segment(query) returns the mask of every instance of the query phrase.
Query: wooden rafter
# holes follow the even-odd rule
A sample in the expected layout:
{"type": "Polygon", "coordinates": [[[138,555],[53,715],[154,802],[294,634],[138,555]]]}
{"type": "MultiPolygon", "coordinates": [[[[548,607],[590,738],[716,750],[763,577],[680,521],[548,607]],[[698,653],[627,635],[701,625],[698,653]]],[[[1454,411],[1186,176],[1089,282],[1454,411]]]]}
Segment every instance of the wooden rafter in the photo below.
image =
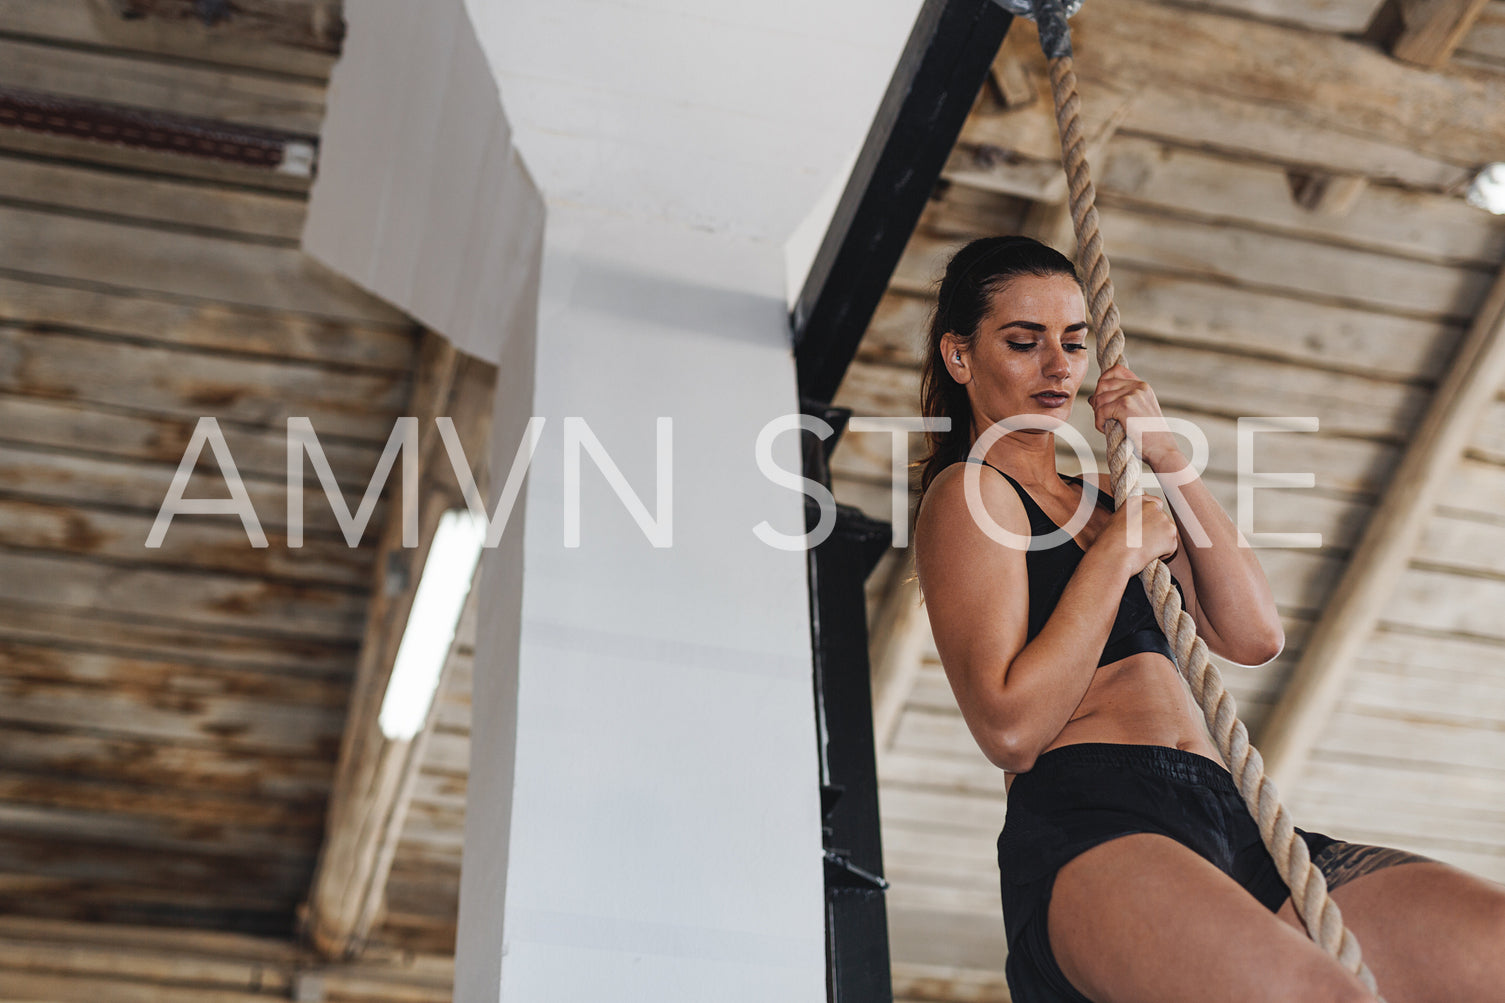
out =
{"type": "Polygon", "coordinates": [[[381,912],[386,883],[433,718],[432,705],[424,729],[412,740],[388,740],[378,727],[378,716],[430,543],[443,512],[464,502],[433,420],[436,415],[452,417],[479,487],[485,492],[483,468],[496,368],[458,352],[443,339],[431,333],[426,339],[411,411],[421,419],[419,512],[420,545],[412,550],[401,547],[401,512],[394,506],[379,544],[377,572],[321,848],[309,898],[301,914],[302,927],[315,948],[327,958],[346,958],[358,955],[381,912]]]}
{"type": "Polygon", "coordinates": [[[1371,40],[1386,46],[1397,59],[1435,69],[1447,63],[1480,14],[1488,4],[1489,0],[1387,0],[1376,15],[1368,33],[1371,40]]]}
{"type": "Polygon", "coordinates": [[[171,22],[190,22],[204,25],[220,33],[252,41],[266,42],[337,54],[344,34],[344,24],[339,0],[216,0],[102,0],[120,18],[130,20],[151,18],[171,22]]]}
{"type": "Polygon", "coordinates": [[[1418,426],[1333,595],[1308,640],[1301,657],[1257,741],[1268,773],[1280,787],[1294,782],[1338,702],[1360,645],[1368,638],[1413,553],[1424,524],[1433,509],[1446,475],[1457,464],[1471,431],[1494,400],[1505,377],[1505,272],[1503,268],[1418,426]]]}

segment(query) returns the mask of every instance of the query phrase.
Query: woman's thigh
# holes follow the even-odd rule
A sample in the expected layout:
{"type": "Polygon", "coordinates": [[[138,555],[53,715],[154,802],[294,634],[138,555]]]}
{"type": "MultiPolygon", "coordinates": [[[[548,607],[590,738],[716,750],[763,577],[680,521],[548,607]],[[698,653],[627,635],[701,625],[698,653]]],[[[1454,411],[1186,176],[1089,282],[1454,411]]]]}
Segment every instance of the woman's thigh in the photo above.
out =
{"type": "Polygon", "coordinates": [[[1139,833],[1105,842],[1070,860],[1056,875],[1047,916],[1048,937],[1058,966],[1070,982],[1095,1003],[1291,1003],[1354,1003],[1373,1000],[1361,983],[1297,929],[1281,921],[1224,872],[1187,847],[1159,834],[1139,833]]]}
{"type": "MultiPolygon", "coordinates": [[[[1354,875],[1330,892],[1388,1003],[1494,1003],[1505,996],[1505,887],[1439,861],[1416,861],[1365,872],[1360,861],[1354,875]]],[[[1301,926],[1289,899],[1277,915],[1299,929],[1301,926]]]]}

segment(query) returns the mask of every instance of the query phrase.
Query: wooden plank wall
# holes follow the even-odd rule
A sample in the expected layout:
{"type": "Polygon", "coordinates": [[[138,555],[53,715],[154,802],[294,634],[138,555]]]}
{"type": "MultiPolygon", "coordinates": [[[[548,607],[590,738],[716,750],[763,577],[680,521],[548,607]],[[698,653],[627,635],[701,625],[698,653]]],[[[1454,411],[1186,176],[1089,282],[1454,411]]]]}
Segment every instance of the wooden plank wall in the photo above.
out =
{"type": "MultiPolygon", "coordinates": [[[[347,548],[312,477],[305,547],[286,548],[286,417],[310,416],[353,511],[408,393],[418,334],[412,322],[305,257],[298,248],[307,180],[0,128],[0,607],[0,913],[289,932],[312,870],[369,590],[371,547],[347,548]],[[157,550],[143,544],[199,415],[217,417],[271,543],[254,550],[235,517],[179,516],[157,550]]],[[[268,46],[222,44],[191,27],[120,21],[94,0],[0,1],[0,84],[316,134],[330,56],[268,46]]],[[[226,497],[217,464],[203,456],[187,496],[226,497]]],[[[384,521],[385,501],[367,529],[370,542],[384,521]]]]}
{"type": "Polygon", "coordinates": [[[447,957],[374,951],[357,963],[331,965],[284,941],[197,930],[152,930],[147,928],[0,917],[0,998],[45,1003],[262,1003],[272,1000],[318,1000],[324,1003],[448,1003],[452,996],[453,962],[447,957]]]}
{"type": "MultiPolygon", "coordinates": [[[[1093,160],[1105,241],[1128,336],[1127,360],[1153,384],[1167,413],[1194,420],[1211,441],[1209,486],[1233,510],[1238,416],[1317,416],[1321,431],[1259,438],[1256,470],[1316,472],[1316,489],[1262,491],[1256,511],[1259,531],[1322,532],[1322,549],[1262,551],[1288,632],[1287,651],[1265,667],[1222,666],[1246,723],[1258,727],[1330,591],[1408,434],[1505,254],[1505,221],[1468,208],[1456,193],[1465,169],[1437,143],[1411,141],[1424,122],[1412,116],[1385,123],[1357,112],[1341,129],[1321,97],[1283,84],[1295,52],[1325,56],[1382,82],[1381,55],[1328,33],[1361,32],[1376,3],[1205,2],[1088,6],[1074,21],[1088,133],[1117,117],[1117,131],[1093,160]],[[1291,197],[1294,178],[1313,173],[1365,178],[1346,214],[1305,210],[1291,197]],[[1178,74],[1151,74],[1152,29],[1176,20],[1178,74]],[[1228,39],[1245,37],[1233,67],[1219,67],[1228,39]]],[[[1297,790],[1286,792],[1299,824],[1347,838],[1413,848],[1501,881],[1505,862],[1505,636],[1497,614],[1505,596],[1505,408],[1504,401],[1479,431],[1358,669],[1352,686],[1297,790]]],[[[1006,1000],[995,840],[1005,814],[1002,775],[976,751],[932,646],[879,769],[894,967],[908,999],[1006,1000]]],[[[981,95],[946,176],[913,239],[837,400],[861,415],[917,415],[918,368],[934,287],[946,256],[971,237],[1017,231],[1039,217],[1028,196],[1046,190],[1054,139],[1047,98],[1019,108],[991,87],[981,95]]],[[[889,463],[887,437],[849,434],[834,455],[838,498],[887,519],[889,463]]],[[[1495,93],[1504,77],[1481,68],[1498,45],[1495,3],[1462,50],[1468,84],[1495,93]]],[[[1043,74],[1028,26],[1012,33],[1003,53],[1043,74]]],[[[1106,468],[1084,395],[1072,416],[1106,468]]],[[[880,590],[891,557],[869,584],[873,610],[880,590]]],[[[1440,73],[1425,86],[1447,90],[1454,78],[1440,73]]]]}

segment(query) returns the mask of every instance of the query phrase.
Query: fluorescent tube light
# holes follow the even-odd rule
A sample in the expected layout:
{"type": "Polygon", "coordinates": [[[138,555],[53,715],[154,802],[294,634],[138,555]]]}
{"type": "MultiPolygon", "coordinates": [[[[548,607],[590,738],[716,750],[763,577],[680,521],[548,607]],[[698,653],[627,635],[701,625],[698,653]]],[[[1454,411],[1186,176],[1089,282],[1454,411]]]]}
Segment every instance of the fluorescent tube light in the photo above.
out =
{"type": "Polygon", "coordinates": [[[447,658],[485,540],[485,521],[460,508],[444,513],[426,559],[377,721],[382,732],[390,740],[411,740],[422,728],[435,695],[443,665],[447,658]]]}
{"type": "Polygon", "coordinates": [[[1471,205],[1498,215],[1505,214],[1505,162],[1495,162],[1483,168],[1475,178],[1467,193],[1467,201],[1471,205]]]}

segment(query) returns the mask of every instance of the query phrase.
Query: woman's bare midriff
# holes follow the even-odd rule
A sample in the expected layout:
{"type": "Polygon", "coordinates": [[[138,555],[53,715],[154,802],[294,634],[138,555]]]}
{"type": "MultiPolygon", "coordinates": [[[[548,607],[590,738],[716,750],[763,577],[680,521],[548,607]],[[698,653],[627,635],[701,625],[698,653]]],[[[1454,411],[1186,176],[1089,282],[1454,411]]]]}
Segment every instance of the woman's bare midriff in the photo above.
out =
{"type": "MultiPolygon", "coordinates": [[[[1171,661],[1156,652],[1140,652],[1114,663],[1099,667],[1071,719],[1042,753],[1062,746],[1083,743],[1145,744],[1172,747],[1199,754],[1223,765],[1223,758],[1207,736],[1202,715],[1171,661]]],[[[1004,781],[1010,787],[1016,774],[1008,772],[1004,781]]]]}

